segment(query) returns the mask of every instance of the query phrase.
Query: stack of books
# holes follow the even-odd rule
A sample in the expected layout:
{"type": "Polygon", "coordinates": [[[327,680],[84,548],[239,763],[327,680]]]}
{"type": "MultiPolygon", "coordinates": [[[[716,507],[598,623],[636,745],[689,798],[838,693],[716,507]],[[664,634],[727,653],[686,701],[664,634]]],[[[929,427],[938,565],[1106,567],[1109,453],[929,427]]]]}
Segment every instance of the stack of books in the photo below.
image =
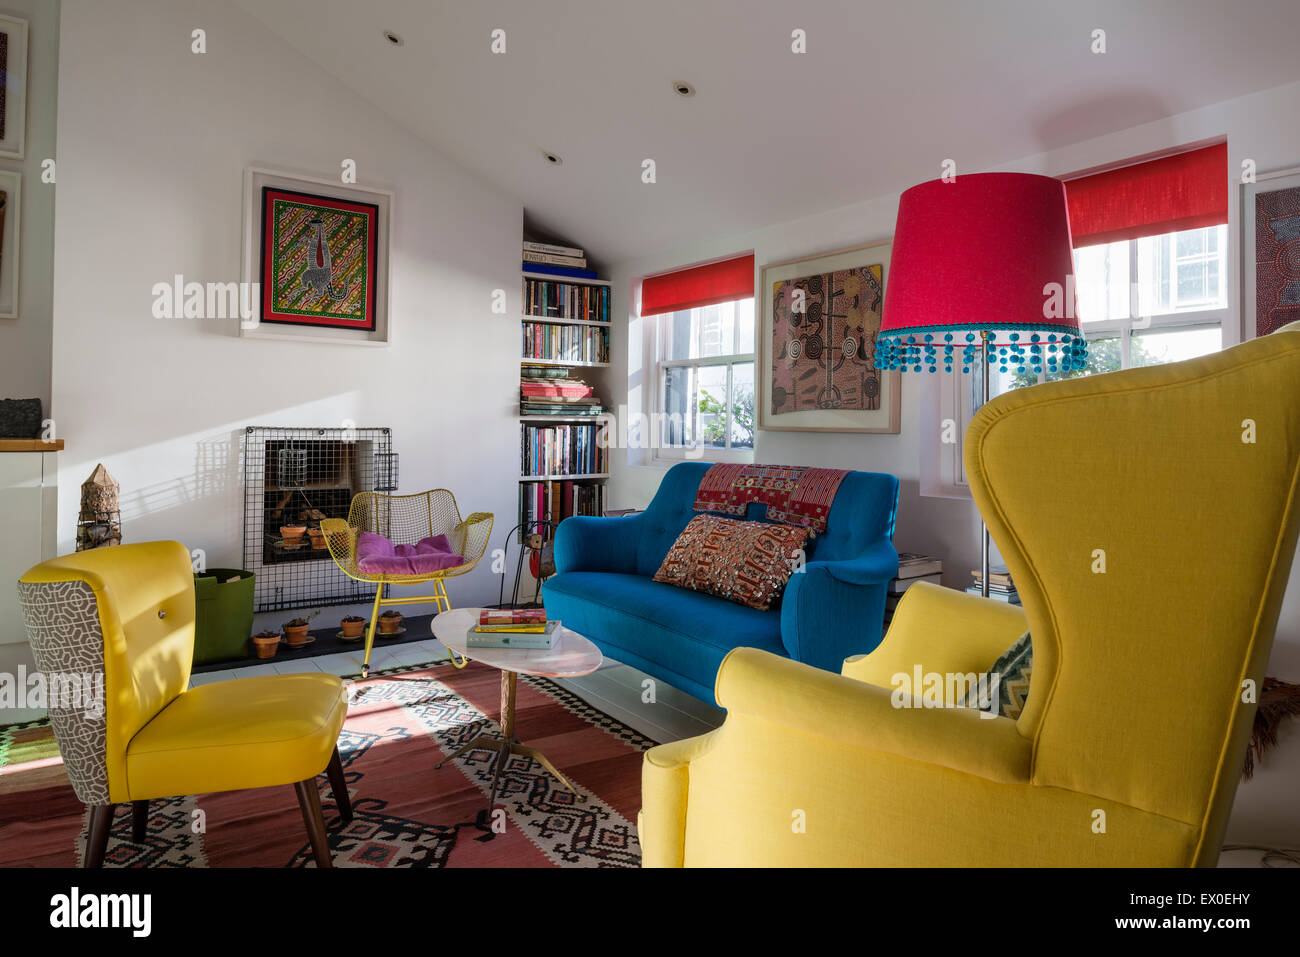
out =
{"type": "Polygon", "coordinates": [[[583,249],[560,245],[529,241],[523,241],[523,271],[590,279],[596,277],[596,273],[587,269],[587,261],[583,249]]]}
{"type": "Polygon", "coordinates": [[[479,622],[467,631],[467,647],[472,648],[514,648],[550,650],[554,647],[559,621],[548,620],[544,609],[485,609],[480,612],[479,622]]]}
{"type": "MultiPolygon", "coordinates": [[[[1005,565],[991,565],[989,577],[989,597],[994,599],[1012,604],[1020,604],[1019,596],[1005,565]]],[[[980,570],[976,569],[972,571],[973,583],[965,589],[969,593],[981,595],[982,576],[980,570]]]]}
{"type": "Polygon", "coordinates": [[[936,557],[903,551],[899,555],[899,570],[896,578],[891,581],[887,589],[884,624],[889,624],[899,601],[908,588],[920,581],[927,581],[941,585],[942,573],[942,561],[936,557]]]}
{"type": "Polygon", "coordinates": [[[556,415],[575,416],[598,415],[605,411],[601,402],[595,395],[593,387],[583,381],[565,376],[539,376],[521,375],[520,388],[520,415],[556,415]]]}

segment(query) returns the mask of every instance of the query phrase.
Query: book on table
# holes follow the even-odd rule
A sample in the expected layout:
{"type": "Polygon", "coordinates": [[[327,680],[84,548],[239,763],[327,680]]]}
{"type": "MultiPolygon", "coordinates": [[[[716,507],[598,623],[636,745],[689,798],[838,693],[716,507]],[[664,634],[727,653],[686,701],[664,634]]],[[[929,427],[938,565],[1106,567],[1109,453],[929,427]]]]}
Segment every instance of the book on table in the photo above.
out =
{"type": "Polygon", "coordinates": [[[560,623],[557,619],[545,622],[538,631],[531,626],[523,626],[529,630],[500,630],[493,626],[472,626],[467,633],[467,648],[517,648],[531,650],[550,650],[554,648],[560,623]]]}
{"type": "Polygon", "coordinates": [[[927,581],[936,584],[942,584],[942,573],[933,573],[909,578],[897,578],[892,580],[889,586],[888,593],[898,595],[903,593],[914,584],[921,581],[927,581]]]}

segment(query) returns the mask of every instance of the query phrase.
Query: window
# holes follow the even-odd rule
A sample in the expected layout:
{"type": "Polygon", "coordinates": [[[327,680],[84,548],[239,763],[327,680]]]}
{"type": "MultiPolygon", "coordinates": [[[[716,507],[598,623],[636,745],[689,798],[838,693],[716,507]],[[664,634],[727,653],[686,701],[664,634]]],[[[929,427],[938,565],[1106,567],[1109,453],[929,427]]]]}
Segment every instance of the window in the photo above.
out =
{"type": "Polygon", "coordinates": [[[651,340],[649,354],[653,356],[652,429],[657,429],[656,459],[701,458],[723,461],[747,461],[753,456],[755,419],[754,301],[752,297],[661,314],[655,318],[648,330],[651,340]]]}
{"type": "MultiPolygon", "coordinates": [[[[1066,373],[1002,372],[990,370],[990,397],[1042,382],[1185,360],[1222,350],[1230,326],[1226,286],[1227,262],[1227,225],[1217,225],[1075,249],[1075,274],[1078,316],[1088,345],[1087,368],[1066,373]]],[[[957,441],[941,451],[937,464],[937,479],[927,481],[926,495],[960,495],[966,487],[961,438],[975,410],[983,404],[981,375],[945,374],[939,399],[942,415],[959,423],[957,441]]]]}

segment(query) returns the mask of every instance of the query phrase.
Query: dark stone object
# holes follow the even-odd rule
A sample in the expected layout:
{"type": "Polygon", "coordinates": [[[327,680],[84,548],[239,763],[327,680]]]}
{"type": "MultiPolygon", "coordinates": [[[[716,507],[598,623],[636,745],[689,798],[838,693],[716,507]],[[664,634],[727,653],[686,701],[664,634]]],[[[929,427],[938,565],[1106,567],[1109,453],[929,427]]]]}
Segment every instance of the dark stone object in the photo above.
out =
{"type": "Polygon", "coordinates": [[[42,419],[42,404],[39,398],[29,399],[0,399],[0,438],[17,439],[33,439],[41,437],[42,419]]]}

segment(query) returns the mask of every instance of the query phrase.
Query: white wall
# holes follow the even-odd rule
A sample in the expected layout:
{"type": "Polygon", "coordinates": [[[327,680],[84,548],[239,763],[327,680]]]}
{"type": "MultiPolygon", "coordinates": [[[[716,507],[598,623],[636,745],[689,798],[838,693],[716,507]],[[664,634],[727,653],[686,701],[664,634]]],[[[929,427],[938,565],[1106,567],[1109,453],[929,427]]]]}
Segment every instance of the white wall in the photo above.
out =
{"type": "MultiPolygon", "coordinates": [[[[281,42],[233,4],[187,0],[68,0],[63,5],[53,380],[54,412],[66,446],[60,469],[60,552],[73,549],[80,483],[102,461],[121,484],[125,541],[175,538],[206,553],[209,565],[242,565],[242,482],[239,433],[244,425],[392,426],[404,491],[446,486],[456,492],[462,510],[497,514],[495,541],[509,528],[516,509],[518,324],[508,316],[490,315],[491,289],[503,287],[517,308],[521,205],[440,156],[281,42]],[[394,189],[391,300],[394,344],[388,348],[240,339],[233,320],[154,319],[151,288],[177,274],[199,281],[239,281],[243,169],[257,164],[333,178],[345,157],[356,160],[359,184],[394,189]],[[191,30],[206,30],[207,53],[191,53],[191,30]]],[[[496,601],[497,581],[486,563],[448,588],[457,604],[496,601]]]]}
{"type": "MultiPolygon", "coordinates": [[[[946,585],[965,585],[978,561],[978,516],[972,502],[919,496],[919,442],[939,440],[931,399],[939,376],[905,374],[904,379],[901,435],[838,435],[758,431],[755,456],[758,462],[820,465],[891,472],[902,480],[896,544],[903,550],[933,553],[944,559],[946,585]]],[[[1237,179],[1243,159],[1254,159],[1259,172],[1300,166],[1300,84],[1294,84],[1218,104],[1048,153],[1001,164],[999,169],[1058,176],[1166,149],[1227,135],[1232,186],[1230,193],[1230,264],[1233,324],[1225,338],[1240,334],[1240,307],[1236,282],[1240,274],[1240,190],[1237,179]]],[[[614,316],[629,315],[627,327],[616,326],[612,381],[626,381],[629,354],[640,357],[641,320],[630,314],[631,288],[637,278],[681,266],[754,250],[756,289],[763,264],[885,239],[893,234],[899,196],[892,195],[747,232],[705,237],[662,253],[616,264],[610,269],[615,288],[614,316]]],[[[1241,787],[1228,839],[1300,845],[1300,819],[1294,814],[1294,794],[1300,783],[1300,724],[1293,722],[1282,731],[1283,746],[1269,755],[1255,780],[1241,787]]],[[[1300,683],[1300,564],[1295,564],[1268,674],[1300,683]]],[[[662,476],[662,469],[631,465],[624,453],[615,454],[609,498],[619,506],[648,503],[662,476]]],[[[933,168],[916,170],[915,183],[939,177],[942,157],[936,157],[933,168]]],[[[953,146],[959,174],[965,171],[958,145],[953,146]]],[[[639,368],[631,369],[633,389],[639,381],[639,368]]]]}
{"type": "Polygon", "coordinates": [[[51,314],[55,185],[41,182],[42,161],[55,157],[59,14],[59,0],[4,0],[0,12],[28,20],[28,59],[25,146],[23,160],[0,159],[0,169],[19,171],[23,177],[20,215],[19,304],[17,319],[0,319],[0,396],[11,398],[40,397],[47,412],[50,404],[51,314]]]}

